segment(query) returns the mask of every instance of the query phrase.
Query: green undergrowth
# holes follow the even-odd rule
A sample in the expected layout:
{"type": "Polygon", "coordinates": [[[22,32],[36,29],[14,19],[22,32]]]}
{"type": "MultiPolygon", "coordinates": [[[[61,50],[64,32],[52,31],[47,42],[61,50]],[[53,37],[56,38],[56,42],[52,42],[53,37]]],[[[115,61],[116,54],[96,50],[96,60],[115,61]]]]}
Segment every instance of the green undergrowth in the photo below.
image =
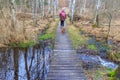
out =
{"type": "Polygon", "coordinates": [[[90,49],[96,51],[97,51],[97,49],[96,45],[90,44],[92,45],[88,45],[88,49],[90,49]]]}
{"type": "Polygon", "coordinates": [[[117,80],[115,79],[116,75],[116,70],[118,69],[113,69],[115,70],[110,70],[108,73],[109,78],[110,76],[110,80],[117,80]]]}
{"type": "Polygon", "coordinates": [[[54,38],[53,34],[49,34],[48,33],[44,34],[38,37],[39,40],[42,41],[49,39],[53,39],[54,38]]]}
{"type": "MultiPolygon", "coordinates": [[[[91,78],[92,76],[93,80],[117,80],[115,77],[116,77],[116,71],[117,69],[112,70],[111,68],[103,67],[101,65],[99,68],[96,69],[91,69],[91,70],[85,70],[85,73],[88,78],[91,78]]],[[[119,80],[119,79],[118,80],[119,80]]]]}
{"type": "MultiPolygon", "coordinates": [[[[81,29],[78,28],[73,25],[69,25],[68,27],[67,28],[69,35],[71,39],[73,45],[75,49],[77,49],[79,45],[87,45],[87,48],[93,50],[97,51],[97,49],[96,45],[92,44],[88,44],[87,41],[89,38],[84,36],[85,35],[81,35],[80,32],[81,29]]],[[[67,23],[69,24],[69,22],[67,23]]]]}
{"type": "Polygon", "coordinates": [[[36,44],[36,42],[32,41],[23,41],[25,42],[17,43],[12,43],[8,44],[8,46],[15,47],[26,48],[32,46],[36,44]]]}
{"type": "Polygon", "coordinates": [[[97,24],[96,23],[92,25],[93,28],[97,28],[97,24]]]}
{"type": "MultiPolygon", "coordinates": [[[[41,41],[49,39],[55,40],[56,35],[56,31],[58,24],[58,20],[57,18],[54,22],[47,24],[49,25],[46,25],[50,27],[46,30],[46,33],[39,36],[38,37],[39,42],[41,40],[43,40],[41,41]]],[[[36,45],[37,44],[37,40],[36,42],[32,41],[24,41],[20,43],[9,43],[8,46],[13,47],[27,48],[27,47],[36,45]]]]}
{"type": "Polygon", "coordinates": [[[97,49],[96,45],[92,44],[88,44],[87,41],[89,38],[84,36],[85,35],[81,35],[80,32],[80,30],[74,26],[73,25],[69,25],[69,27],[67,27],[68,32],[72,42],[74,48],[77,49],[79,45],[87,45],[87,48],[92,50],[97,51],[97,49]]]}
{"type": "MultiPolygon", "coordinates": [[[[59,20],[57,18],[55,21],[48,25],[50,27],[46,30],[45,34],[43,34],[39,36],[38,35],[38,40],[41,41],[43,41],[51,39],[54,44],[56,38],[56,34],[58,23],[59,20]]],[[[55,44],[51,45],[51,48],[54,49],[54,45],[55,44]]]]}
{"type": "Polygon", "coordinates": [[[46,40],[51,39],[54,41],[56,37],[56,31],[58,24],[58,19],[56,19],[56,20],[48,25],[50,27],[46,30],[45,34],[38,36],[38,40],[42,41],[46,40]]]}
{"type": "Polygon", "coordinates": [[[80,33],[79,29],[74,26],[75,25],[70,25],[70,23],[68,19],[67,22],[68,26],[67,24],[67,30],[71,39],[73,47],[76,49],[77,49],[79,45],[86,44],[87,37],[86,39],[84,36],[80,35],[80,33]]]}
{"type": "MultiPolygon", "coordinates": [[[[79,45],[83,45],[85,44],[87,48],[95,51],[101,51],[99,50],[104,51],[105,51],[108,56],[108,52],[110,56],[109,57],[111,56],[112,59],[110,60],[115,61],[120,61],[120,53],[116,53],[115,50],[113,50],[114,52],[111,53],[112,49],[108,44],[102,43],[102,41],[97,42],[93,42],[95,41],[93,40],[90,45],[88,42],[88,39],[90,39],[89,35],[88,37],[80,34],[81,28],[77,27],[76,28],[73,24],[72,26],[68,20],[67,21],[67,30],[71,39],[72,43],[74,48],[77,49],[79,45]]],[[[92,70],[86,70],[85,72],[88,78],[90,78],[94,80],[120,80],[120,79],[116,79],[116,73],[118,76],[119,71],[116,69],[112,70],[112,69],[101,66],[102,67],[92,70]]],[[[96,25],[93,25],[93,27],[96,27],[96,25]]]]}
{"type": "Polygon", "coordinates": [[[104,74],[106,74],[108,76],[109,80],[120,80],[120,79],[116,79],[117,68],[114,69],[112,70],[111,68],[105,68],[105,70],[104,71],[101,71],[101,73],[104,72],[104,74]],[[105,71],[105,72],[104,71],[105,71]]]}

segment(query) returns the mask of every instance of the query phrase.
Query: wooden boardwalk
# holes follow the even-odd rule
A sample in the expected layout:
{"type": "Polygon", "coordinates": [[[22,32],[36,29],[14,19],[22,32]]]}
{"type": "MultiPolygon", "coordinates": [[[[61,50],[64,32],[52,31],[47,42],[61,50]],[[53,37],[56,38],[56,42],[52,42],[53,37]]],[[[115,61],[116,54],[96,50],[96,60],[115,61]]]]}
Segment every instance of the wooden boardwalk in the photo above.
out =
{"type": "Polygon", "coordinates": [[[55,44],[55,48],[54,53],[52,57],[52,61],[50,66],[50,70],[48,74],[47,80],[87,80],[84,73],[82,68],[80,64],[81,61],[79,60],[78,56],[73,48],[71,42],[69,38],[68,33],[62,34],[61,35],[60,28],[58,27],[56,40],[55,44]]]}

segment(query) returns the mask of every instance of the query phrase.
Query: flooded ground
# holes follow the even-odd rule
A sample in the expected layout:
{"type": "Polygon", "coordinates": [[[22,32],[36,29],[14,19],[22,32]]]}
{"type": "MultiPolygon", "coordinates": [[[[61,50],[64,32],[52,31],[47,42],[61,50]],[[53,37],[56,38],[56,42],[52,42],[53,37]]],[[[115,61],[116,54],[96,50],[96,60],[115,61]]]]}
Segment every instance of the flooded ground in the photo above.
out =
{"type": "Polygon", "coordinates": [[[110,61],[106,59],[102,59],[101,57],[96,55],[97,56],[83,54],[81,54],[79,55],[81,60],[82,60],[83,64],[83,67],[88,69],[95,68],[99,68],[101,66],[107,67],[108,68],[115,69],[119,66],[113,62],[110,61]]]}
{"type": "Polygon", "coordinates": [[[50,57],[50,55],[52,52],[51,48],[48,46],[44,47],[46,48],[38,47],[30,47],[25,49],[15,48],[4,48],[0,50],[0,80],[45,80],[49,69],[50,57]]]}
{"type": "Polygon", "coordinates": [[[93,68],[97,68],[101,66],[102,66],[113,69],[117,68],[118,66],[116,63],[112,62],[107,59],[107,55],[110,53],[108,53],[110,49],[108,49],[110,48],[105,45],[103,45],[105,44],[101,42],[96,40],[97,39],[93,36],[89,38],[86,43],[89,45],[94,45],[95,49],[95,50],[88,49],[84,47],[80,47],[82,48],[78,49],[77,53],[78,51],[79,55],[79,56],[82,61],[83,65],[83,67],[88,68],[86,69],[93,68]]]}

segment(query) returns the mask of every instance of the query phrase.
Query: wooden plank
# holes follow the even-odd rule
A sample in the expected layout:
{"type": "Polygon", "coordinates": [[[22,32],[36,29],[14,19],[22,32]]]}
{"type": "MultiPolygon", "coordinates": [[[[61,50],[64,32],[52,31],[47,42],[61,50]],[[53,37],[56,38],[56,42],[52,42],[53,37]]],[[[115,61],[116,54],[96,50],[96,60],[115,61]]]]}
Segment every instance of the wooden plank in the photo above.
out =
{"type": "Polygon", "coordinates": [[[58,28],[56,40],[54,53],[52,57],[52,61],[50,67],[50,69],[48,75],[47,80],[87,80],[84,73],[82,68],[80,64],[81,62],[78,56],[78,53],[77,55],[75,49],[74,51],[72,46],[70,40],[67,33],[63,35],[63,33],[62,35],[59,28],[58,28]]]}

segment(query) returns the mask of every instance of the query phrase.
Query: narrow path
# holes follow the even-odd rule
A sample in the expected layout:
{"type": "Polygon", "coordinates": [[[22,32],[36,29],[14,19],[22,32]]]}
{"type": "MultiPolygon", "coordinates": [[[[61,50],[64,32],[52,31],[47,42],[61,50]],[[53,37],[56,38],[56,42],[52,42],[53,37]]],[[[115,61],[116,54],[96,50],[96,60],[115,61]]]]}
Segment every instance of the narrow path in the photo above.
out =
{"type": "Polygon", "coordinates": [[[73,48],[71,42],[69,38],[68,33],[62,34],[59,26],[58,25],[57,35],[56,37],[55,48],[52,61],[50,66],[50,70],[48,74],[47,80],[86,80],[86,78],[82,68],[80,64],[80,61],[78,57],[76,56],[78,56],[73,48]]]}

